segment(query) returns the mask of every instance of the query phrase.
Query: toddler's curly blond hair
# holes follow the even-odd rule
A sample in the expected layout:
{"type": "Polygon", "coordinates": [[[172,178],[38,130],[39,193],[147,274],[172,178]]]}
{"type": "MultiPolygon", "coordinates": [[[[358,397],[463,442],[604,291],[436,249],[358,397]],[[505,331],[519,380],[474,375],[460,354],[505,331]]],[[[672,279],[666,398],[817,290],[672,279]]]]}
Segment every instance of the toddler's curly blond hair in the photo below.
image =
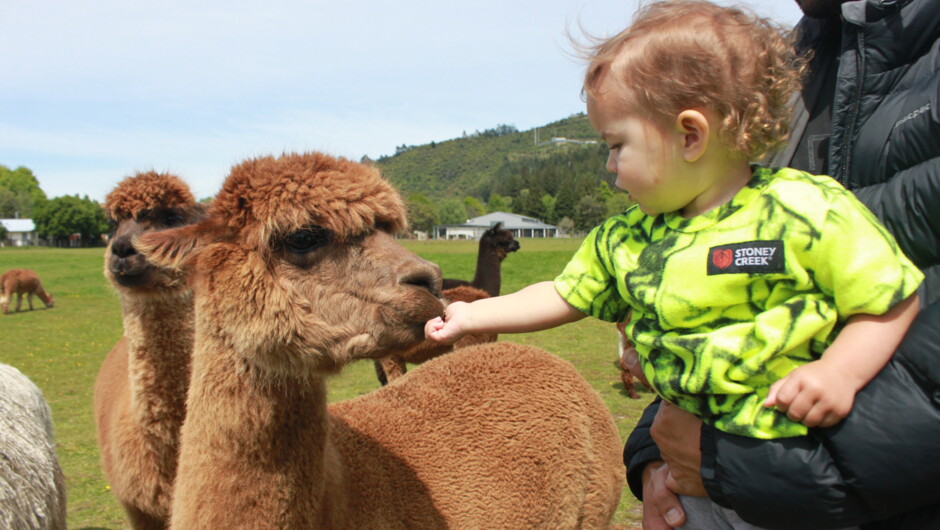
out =
{"type": "Polygon", "coordinates": [[[623,102],[630,111],[639,113],[661,126],[669,126],[683,109],[710,108],[721,118],[719,136],[729,148],[740,152],[750,160],[757,160],[783,143],[789,134],[790,97],[800,90],[807,61],[795,52],[792,32],[743,8],[724,7],[700,0],[668,0],[648,4],[638,11],[631,26],[618,34],[589,48],[586,55],[589,62],[583,88],[585,97],[597,97],[601,90],[623,90],[623,102]]]}

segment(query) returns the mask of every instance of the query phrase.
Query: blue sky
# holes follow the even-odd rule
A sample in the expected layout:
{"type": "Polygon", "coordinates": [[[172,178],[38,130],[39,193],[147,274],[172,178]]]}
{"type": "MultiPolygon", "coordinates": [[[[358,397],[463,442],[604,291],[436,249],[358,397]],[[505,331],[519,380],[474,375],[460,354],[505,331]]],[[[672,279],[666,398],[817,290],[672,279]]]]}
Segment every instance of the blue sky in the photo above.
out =
{"type": "MultiPolygon", "coordinates": [[[[573,58],[567,34],[612,35],[627,25],[637,5],[637,0],[460,0],[376,1],[269,0],[257,1],[106,0],[86,1],[35,0],[4,3],[0,52],[0,165],[30,167],[49,197],[80,193],[100,201],[121,178],[143,170],[171,171],[185,179],[199,198],[214,195],[231,166],[246,158],[289,151],[320,150],[355,159],[393,154],[397,145],[440,141],[507,123],[523,131],[584,110],[579,94],[583,65],[573,58]]],[[[759,13],[790,27],[801,15],[794,1],[747,1],[759,13]]]]}

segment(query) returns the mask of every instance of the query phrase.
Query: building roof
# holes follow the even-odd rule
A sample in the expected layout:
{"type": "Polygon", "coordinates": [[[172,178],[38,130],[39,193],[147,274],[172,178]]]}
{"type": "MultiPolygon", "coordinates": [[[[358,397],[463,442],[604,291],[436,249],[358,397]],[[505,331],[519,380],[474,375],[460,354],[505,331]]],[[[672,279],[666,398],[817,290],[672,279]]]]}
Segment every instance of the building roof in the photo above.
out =
{"type": "Polygon", "coordinates": [[[30,219],[0,219],[0,223],[6,228],[8,232],[32,232],[36,230],[35,223],[30,219]]]}
{"type": "Polygon", "coordinates": [[[499,222],[503,223],[503,228],[511,230],[518,229],[553,229],[557,227],[547,224],[537,219],[516,214],[499,211],[486,214],[469,220],[459,226],[483,227],[488,228],[499,222]]]}

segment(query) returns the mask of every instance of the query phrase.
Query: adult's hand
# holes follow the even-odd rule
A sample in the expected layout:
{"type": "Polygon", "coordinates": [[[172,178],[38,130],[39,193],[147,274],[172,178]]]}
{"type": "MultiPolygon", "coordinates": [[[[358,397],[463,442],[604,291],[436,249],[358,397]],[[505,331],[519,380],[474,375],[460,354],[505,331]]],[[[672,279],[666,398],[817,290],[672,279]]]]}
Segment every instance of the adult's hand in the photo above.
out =
{"type": "Polygon", "coordinates": [[[668,474],[665,485],[676,494],[701,497],[707,496],[701,477],[701,454],[700,443],[702,422],[696,417],[663,400],[651,427],[650,432],[664,460],[668,466],[668,474]]]}
{"type": "Polygon", "coordinates": [[[667,487],[666,482],[670,474],[668,465],[661,461],[648,463],[643,472],[643,530],[668,530],[681,525],[685,523],[686,516],[677,495],[667,487]]]}

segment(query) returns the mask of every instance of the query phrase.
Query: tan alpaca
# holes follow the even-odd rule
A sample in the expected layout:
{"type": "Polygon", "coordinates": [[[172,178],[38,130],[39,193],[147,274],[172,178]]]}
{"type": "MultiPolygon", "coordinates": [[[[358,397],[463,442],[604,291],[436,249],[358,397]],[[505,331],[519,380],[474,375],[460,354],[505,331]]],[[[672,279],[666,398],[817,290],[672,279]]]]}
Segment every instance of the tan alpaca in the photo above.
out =
{"type": "Polygon", "coordinates": [[[193,336],[192,295],[180,272],[155,267],[138,254],[131,243],[138,234],[194,222],[202,217],[205,208],[195,203],[187,185],[175,176],[148,172],[125,178],[107,196],[105,206],[110,217],[118,225],[105,253],[104,274],[118,292],[122,304],[124,335],[104,360],[95,385],[94,404],[102,465],[113,492],[126,511],[131,526],[136,529],[165,528],[168,524],[172,487],[177,464],[179,431],[185,414],[185,395],[188,387],[193,336]]]}
{"type": "MultiPolygon", "coordinates": [[[[431,342],[426,340],[407,350],[389,355],[375,361],[376,371],[379,381],[384,385],[404,375],[407,370],[407,363],[416,364],[421,364],[433,358],[463,347],[491,342],[496,342],[498,334],[476,334],[463,337],[453,345],[447,345],[431,342]]],[[[470,302],[491,296],[484,291],[470,286],[458,286],[453,288],[443,290],[441,298],[445,305],[457,301],[470,302]]]]}
{"type": "Polygon", "coordinates": [[[197,225],[141,235],[139,249],[160,265],[189,269],[195,298],[196,340],[172,515],[172,529],[457,528],[604,528],[616,508],[624,479],[615,424],[599,397],[568,363],[533,348],[498,343],[466,349],[435,359],[395,384],[327,409],[326,377],[354,359],[378,357],[421,341],[425,320],[441,313],[439,268],[403,250],[390,235],[405,228],[405,210],[398,194],[371,167],[319,154],[258,158],[235,167],[209,209],[209,217],[197,225]]]}
{"type": "Polygon", "coordinates": [[[8,314],[8,305],[14,295],[16,295],[16,311],[20,312],[23,295],[27,295],[27,300],[30,311],[33,310],[32,297],[37,296],[45,304],[46,308],[52,308],[54,304],[53,296],[45,291],[38,277],[34,271],[27,269],[12,269],[0,275],[0,309],[4,314],[8,314]]]}

